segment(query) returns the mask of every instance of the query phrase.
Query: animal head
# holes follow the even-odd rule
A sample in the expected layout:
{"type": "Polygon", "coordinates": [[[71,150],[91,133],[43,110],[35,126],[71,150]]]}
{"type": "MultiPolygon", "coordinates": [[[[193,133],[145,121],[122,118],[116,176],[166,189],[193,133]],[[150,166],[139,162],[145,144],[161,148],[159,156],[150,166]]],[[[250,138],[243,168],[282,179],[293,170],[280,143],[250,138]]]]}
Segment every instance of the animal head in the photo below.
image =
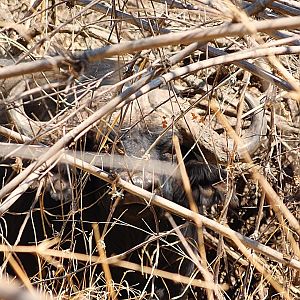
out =
{"type": "MultiPolygon", "coordinates": [[[[199,108],[191,106],[190,102],[178,96],[176,90],[162,89],[153,90],[131,102],[125,107],[102,119],[94,128],[90,130],[84,143],[84,148],[88,150],[99,150],[109,152],[112,156],[120,150],[124,156],[134,160],[153,161],[152,168],[146,170],[142,168],[129,168],[125,165],[116,167],[112,164],[110,169],[119,173],[121,177],[150,191],[169,185],[164,183],[171,174],[165,170],[160,171],[156,170],[161,161],[172,164],[176,161],[172,144],[172,136],[178,135],[182,148],[187,149],[189,153],[198,152],[197,147],[220,161],[226,160],[228,151],[234,147],[224,137],[209,129],[205,123],[199,121],[199,108]],[[106,143],[110,140],[111,147],[106,143]],[[109,137],[113,134],[113,138],[109,137]]],[[[106,93],[102,90],[110,89],[111,85],[105,85],[87,94],[80,90],[80,83],[66,99],[69,107],[62,111],[49,122],[42,122],[31,117],[40,115],[39,106],[29,116],[24,107],[22,93],[26,92],[27,85],[32,88],[28,82],[21,81],[9,94],[8,99],[18,99],[16,108],[8,105],[8,115],[19,131],[31,139],[49,132],[55,133],[46,139],[41,138],[40,141],[50,145],[54,143],[63,136],[64,132],[75,126],[111,100],[116,95],[113,91],[106,93]]],[[[201,194],[203,199],[199,202],[210,202],[210,198],[222,197],[220,189],[213,188],[213,196],[208,195],[208,189],[202,183],[198,183],[196,178],[203,175],[199,170],[205,169],[204,164],[201,168],[196,162],[190,162],[189,156],[196,157],[189,154],[185,160],[188,167],[189,177],[194,188],[195,198],[201,194]]],[[[251,153],[258,147],[263,119],[262,114],[258,113],[252,117],[252,122],[246,134],[245,143],[242,147],[238,148],[238,153],[248,149],[251,153]]],[[[212,172],[213,176],[207,171],[205,181],[215,185],[219,180],[216,172],[212,172]]],[[[250,110],[258,104],[249,96],[246,100],[250,110]]],[[[172,190],[176,190],[176,185],[180,187],[175,170],[173,175],[176,179],[170,185],[172,190]]]]}

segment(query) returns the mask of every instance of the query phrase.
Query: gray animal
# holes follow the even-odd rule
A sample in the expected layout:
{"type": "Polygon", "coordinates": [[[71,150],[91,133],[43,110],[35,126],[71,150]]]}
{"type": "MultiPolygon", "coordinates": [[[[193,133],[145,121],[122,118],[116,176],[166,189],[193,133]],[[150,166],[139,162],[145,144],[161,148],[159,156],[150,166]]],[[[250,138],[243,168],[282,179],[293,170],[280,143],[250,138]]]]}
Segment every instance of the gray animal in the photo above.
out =
{"type": "MultiPolygon", "coordinates": [[[[188,255],[188,251],[174,231],[164,210],[153,207],[137,197],[109,186],[105,182],[65,165],[59,165],[51,171],[43,194],[38,194],[32,189],[25,193],[3,218],[2,233],[8,228],[7,234],[3,234],[11,244],[19,243],[28,245],[55,236],[60,236],[59,248],[84,253],[94,253],[96,248],[89,236],[92,236],[91,222],[99,224],[105,246],[106,255],[124,254],[126,260],[188,277],[195,271],[195,264],[188,255]],[[163,237],[151,242],[151,238],[170,231],[163,237]],[[23,225],[23,234],[19,236],[19,229],[23,225]],[[31,222],[28,221],[28,213],[31,217],[31,222]]],[[[226,194],[226,172],[214,164],[207,164],[199,159],[200,153],[192,147],[196,141],[204,152],[221,161],[226,159],[228,148],[225,138],[215,132],[209,133],[204,124],[199,122],[195,116],[199,115],[199,108],[191,108],[190,103],[166,89],[157,89],[135,100],[124,109],[106,117],[76,143],[76,149],[82,151],[103,151],[111,154],[112,164],[103,168],[118,180],[117,176],[145,189],[158,194],[185,207],[190,207],[180,178],[176,172],[172,177],[169,173],[155,172],[155,165],[161,161],[176,165],[176,159],[172,143],[172,136],[177,135],[181,145],[181,150],[185,157],[185,164],[192,189],[192,195],[201,214],[210,207],[223,204],[226,194]],[[115,167],[113,163],[114,152],[136,160],[153,159],[153,172],[140,168],[129,168],[125,165],[115,167]]],[[[116,90],[110,91],[111,86],[106,83],[101,87],[101,91],[91,87],[90,81],[85,85],[80,80],[74,88],[66,81],[59,93],[55,92],[53,80],[45,78],[37,84],[34,76],[25,79],[21,78],[13,88],[3,89],[5,112],[5,121],[15,126],[19,132],[38,143],[53,144],[68,130],[86,118],[116,95],[116,90]],[[36,105],[26,106],[27,102],[38,101],[36,105]],[[25,94],[33,89],[37,91],[30,96],[25,94]],[[78,107],[84,103],[88,104],[79,111],[78,107]],[[46,116],[41,116],[42,111],[47,111],[46,116]],[[37,100],[37,93],[41,95],[41,99],[37,100]],[[88,86],[90,91],[85,95],[88,86]],[[67,94],[60,99],[62,93],[67,94]],[[103,94],[104,89],[110,90],[103,94]]],[[[136,272],[127,272],[117,267],[111,267],[113,280],[120,285],[118,297],[126,299],[134,296],[133,292],[125,289],[126,283],[145,294],[145,299],[169,299],[173,297],[187,298],[188,290],[187,286],[162,278],[148,277],[136,272]]],[[[245,138],[245,144],[238,149],[240,153],[246,149],[252,153],[259,147],[263,117],[260,112],[253,116],[245,138]]],[[[94,274],[90,265],[82,264],[61,264],[65,266],[59,270],[62,275],[69,274],[72,281],[80,287],[94,274]]],[[[197,257],[197,228],[190,222],[174,216],[174,220],[197,257]]],[[[22,261],[27,272],[33,276],[37,270],[36,256],[22,261]]],[[[3,185],[13,176],[10,170],[10,161],[6,161],[7,167],[1,167],[3,185]]],[[[250,110],[257,105],[252,98],[247,100],[250,110]]],[[[236,195],[232,201],[236,206],[236,195]]],[[[53,276],[50,271],[47,276],[53,276]]]]}

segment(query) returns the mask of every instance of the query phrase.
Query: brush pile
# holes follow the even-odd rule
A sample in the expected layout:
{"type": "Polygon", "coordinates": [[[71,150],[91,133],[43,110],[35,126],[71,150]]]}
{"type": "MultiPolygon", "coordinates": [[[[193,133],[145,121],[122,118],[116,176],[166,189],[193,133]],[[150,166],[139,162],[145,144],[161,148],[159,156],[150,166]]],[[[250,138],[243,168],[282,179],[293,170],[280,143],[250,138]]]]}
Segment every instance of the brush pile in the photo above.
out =
{"type": "Polygon", "coordinates": [[[155,277],[169,287],[169,282],[179,282],[184,287],[177,299],[300,299],[300,208],[300,73],[300,2],[291,0],[262,1],[196,0],[111,1],[81,0],[15,1],[1,0],[0,7],[0,249],[1,266],[0,299],[40,297],[63,299],[167,299],[155,285],[155,277]],[[222,192],[217,183],[197,187],[208,202],[221,193],[225,203],[194,208],[190,198],[196,198],[190,167],[195,161],[218,170],[223,181],[222,192]],[[122,227],[118,234],[125,232],[137,239],[136,231],[143,231],[143,241],[127,251],[110,248],[113,232],[122,227]],[[190,274],[162,269],[161,256],[169,254],[171,246],[177,261],[191,260],[194,269],[190,274]],[[167,197],[166,186],[169,179],[180,186],[185,203],[167,197]],[[188,226],[183,219],[196,224],[198,244],[182,233],[188,226]],[[149,215],[156,215],[168,220],[168,230],[161,231],[163,221],[159,217],[155,224],[148,224],[149,215]],[[137,273],[144,281],[143,287],[133,284],[128,278],[137,273]],[[145,205],[133,215],[126,215],[133,205],[141,205],[145,205]],[[110,203],[105,219],[104,214],[106,197],[110,203]],[[24,286],[22,297],[18,294],[19,284],[24,286]],[[114,269],[122,270],[122,275],[115,276],[114,269]],[[171,236],[176,236],[177,247],[171,236]],[[174,206],[164,197],[175,202],[174,206]]]}

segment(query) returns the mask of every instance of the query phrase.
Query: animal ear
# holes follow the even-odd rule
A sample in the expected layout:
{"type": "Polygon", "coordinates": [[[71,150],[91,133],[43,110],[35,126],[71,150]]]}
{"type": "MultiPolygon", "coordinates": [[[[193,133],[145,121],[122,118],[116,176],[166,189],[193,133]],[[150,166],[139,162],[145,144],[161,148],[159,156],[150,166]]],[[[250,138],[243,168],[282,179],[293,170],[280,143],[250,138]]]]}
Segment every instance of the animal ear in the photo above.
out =
{"type": "Polygon", "coordinates": [[[197,204],[201,206],[206,207],[210,207],[215,204],[218,204],[219,202],[218,196],[217,198],[216,195],[215,190],[212,186],[208,186],[204,187],[200,185],[199,184],[198,189],[193,189],[193,196],[197,204]]]}
{"type": "MultiPolygon", "coordinates": [[[[224,203],[226,196],[228,192],[228,187],[226,183],[224,182],[218,182],[220,183],[213,184],[213,187],[218,195],[219,195],[219,200],[220,198],[221,203],[224,203]]],[[[230,208],[234,209],[235,208],[239,207],[239,201],[236,195],[235,190],[234,190],[232,194],[232,196],[230,200],[230,208]]]]}
{"type": "MultiPolygon", "coordinates": [[[[219,182],[210,186],[203,186],[199,185],[197,189],[193,189],[193,196],[195,200],[200,208],[203,207],[209,208],[216,204],[219,205],[223,205],[225,201],[227,193],[227,184],[223,182],[219,182]]],[[[230,208],[234,209],[238,207],[239,205],[238,199],[236,196],[235,192],[234,192],[230,201],[230,208]]]]}
{"type": "Polygon", "coordinates": [[[220,182],[216,183],[212,185],[216,192],[217,191],[221,197],[221,200],[225,200],[225,199],[227,192],[227,184],[224,182],[220,182]]]}

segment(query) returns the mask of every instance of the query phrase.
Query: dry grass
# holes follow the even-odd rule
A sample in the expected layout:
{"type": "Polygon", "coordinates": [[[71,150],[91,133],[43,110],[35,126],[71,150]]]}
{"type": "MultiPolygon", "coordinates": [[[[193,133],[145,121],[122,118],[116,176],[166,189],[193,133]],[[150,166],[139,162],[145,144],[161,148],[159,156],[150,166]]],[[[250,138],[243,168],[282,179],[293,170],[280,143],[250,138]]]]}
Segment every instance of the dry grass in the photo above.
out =
{"type": "MultiPolygon", "coordinates": [[[[120,293],[134,299],[147,299],[147,293],[127,284],[125,272],[143,272],[150,282],[153,275],[188,284],[195,288],[188,299],[296,299],[300,298],[299,201],[300,170],[299,165],[300,101],[299,68],[300,36],[300,6],[298,1],[243,1],[243,9],[229,0],[207,1],[135,1],[114,3],[84,0],[62,1],[6,1],[0,3],[0,51],[3,58],[13,58],[14,64],[0,59],[0,89],[2,97],[0,101],[0,143],[1,168],[6,164],[16,170],[14,178],[7,178],[6,172],[1,172],[0,211],[2,218],[0,251],[4,253],[1,269],[0,298],[7,299],[37,297],[36,290],[42,291],[47,297],[62,299],[117,299],[120,293]],[[130,102],[163,85],[167,86],[170,92],[177,100],[180,108],[171,116],[163,116],[161,123],[161,137],[176,124],[184,128],[185,121],[197,123],[202,129],[188,128],[192,132],[194,143],[190,150],[210,162],[218,163],[227,169],[227,201],[236,190],[240,205],[232,216],[226,206],[215,215],[200,216],[191,203],[190,210],[105,172],[96,156],[89,160],[79,151],[66,151],[67,147],[83,145],[86,133],[96,129],[99,134],[95,151],[103,153],[110,147],[110,134],[118,125],[124,111],[129,113],[130,102]],[[83,218],[89,206],[82,202],[84,189],[92,175],[108,183],[107,192],[118,202],[123,190],[139,197],[149,204],[196,223],[200,242],[199,255],[195,255],[174,222],[171,232],[147,232],[149,238],[142,244],[124,253],[107,257],[103,239],[112,226],[130,226],[119,219],[90,221],[83,218]],[[161,245],[169,244],[165,236],[177,234],[187,252],[182,254],[180,247],[169,245],[182,256],[187,255],[194,261],[196,269],[191,278],[157,269],[153,258],[153,268],[128,261],[129,253],[142,248],[145,256],[151,256],[148,245],[160,241],[161,245]],[[45,183],[59,162],[67,164],[68,177],[73,188],[71,203],[67,212],[58,202],[55,215],[44,203],[45,183]],[[55,110],[45,110],[44,125],[35,132],[33,120],[25,131],[4,118],[4,109],[17,109],[22,97],[27,100],[28,110],[39,105],[46,99],[53,99],[55,110]],[[268,128],[254,155],[242,150],[244,128],[249,126],[247,115],[263,110],[268,128]],[[33,253],[39,258],[36,262],[39,270],[33,277],[22,268],[24,253],[33,253]],[[29,225],[46,238],[33,244],[24,244],[23,235],[29,225]],[[124,269],[124,279],[114,283],[110,270],[114,265],[124,269]],[[12,278],[7,275],[13,270],[24,288],[24,295],[17,294],[19,287],[11,285],[12,278]],[[259,99],[260,104],[249,113],[245,104],[247,96],[259,99]],[[16,209],[29,193],[34,201],[21,213],[16,209]],[[114,58],[114,66],[103,70],[96,67],[104,58],[114,58]],[[85,253],[73,252],[78,238],[85,246],[85,253]],[[92,223],[87,233],[85,224],[97,222],[106,223],[103,233],[92,223]],[[60,219],[63,225],[60,231],[50,223],[53,218],[60,219]],[[109,91],[97,89],[102,80],[109,84],[109,91]],[[37,210],[42,222],[35,225],[33,215],[37,210]],[[28,85],[18,90],[13,88],[26,79],[28,85]],[[76,100],[71,106],[67,99],[76,93],[76,100]],[[73,231],[67,233],[63,230],[70,224],[73,231]],[[107,69],[114,75],[104,77],[107,69]],[[85,280],[75,274],[83,272],[85,280]],[[32,145],[43,145],[42,151],[32,145]],[[75,215],[81,215],[79,226],[75,215]],[[234,145],[227,148],[227,139],[234,145]],[[10,233],[15,235],[12,245],[10,233]]],[[[180,169],[187,194],[190,188],[184,169],[180,169]]],[[[144,150],[144,157],[149,156],[155,144],[144,150]]],[[[174,171],[166,163],[165,168],[168,176],[174,171]]],[[[178,160],[181,154],[175,142],[178,160]]],[[[152,109],[143,117],[152,116],[152,109]]],[[[154,166],[160,162],[149,160],[154,166]]]]}

